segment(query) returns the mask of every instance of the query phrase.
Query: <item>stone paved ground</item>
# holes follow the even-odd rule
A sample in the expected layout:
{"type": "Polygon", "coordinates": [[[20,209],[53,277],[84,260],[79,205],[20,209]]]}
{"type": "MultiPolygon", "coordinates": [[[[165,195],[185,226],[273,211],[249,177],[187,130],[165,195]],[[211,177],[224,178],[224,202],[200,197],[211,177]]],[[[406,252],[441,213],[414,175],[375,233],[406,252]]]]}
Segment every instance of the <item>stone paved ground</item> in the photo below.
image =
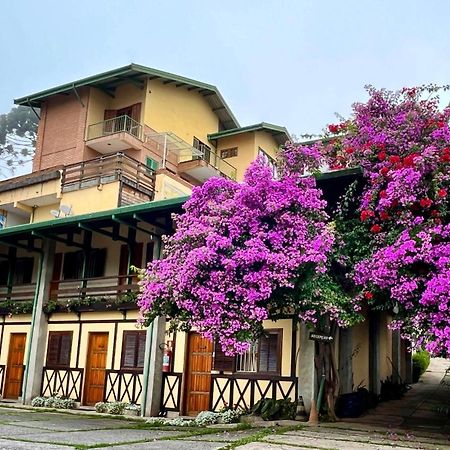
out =
{"type": "Polygon", "coordinates": [[[166,427],[158,429],[150,427],[142,421],[122,420],[94,415],[52,412],[0,406],[0,449],[49,450],[62,450],[96,448],[106,448],[120,450],[249,450],[289,450],[324,449],[361,450],[426,449],[433,450],[450,449],[450,421],[435,413],[437,404],[450,403],[450,387],[444,388],[438,384],[449,361],[434,360],[422,382],[414,386],[402,400],[382,404],[361,418],[313,427],[303,423],[293,425],[289,427],[271,427],[233,430],[205,429],[174,429],[166,427]]]}
{"type": "Polygon", "coordinates": [[[289,427],[271,427],[250,429],[226,430],[204,428],[200,429],[182,429],[174,430],[167,427],[160,429],[151,428],[143,422],[114,419],[83,414],[72,414],[0,407],[0,449],[49,450],[62,450],[96,448],[106,448],[120,450],[229,450],[235,448],[239,450],[288,450],[311,449],[379,450],[408,449],[450,449],[449,437],[439,433],[402,431],[371,426],[367,424],[360,425],[352,423],[324,424],[318,427],[311,427],[306,424],[301,424],[289,427]]]}

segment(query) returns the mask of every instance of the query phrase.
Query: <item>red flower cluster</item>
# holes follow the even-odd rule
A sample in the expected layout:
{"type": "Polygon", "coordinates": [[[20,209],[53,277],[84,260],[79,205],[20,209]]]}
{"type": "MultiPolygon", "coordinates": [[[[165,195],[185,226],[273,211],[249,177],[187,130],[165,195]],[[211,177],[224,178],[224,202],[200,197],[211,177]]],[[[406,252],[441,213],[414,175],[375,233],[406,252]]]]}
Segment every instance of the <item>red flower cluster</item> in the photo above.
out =
{"type": "Polygon", "coordinates": [[[341,124],[332,124],[328,125],[328,128],[329,132],[336,134],[345,131],[347,128],[347,123],[343,123],[341,124]]]}
{"type": "Polygon", "coordinates": [[[363,223],[364,222],[370,218],[375,216],[374,212],[371,210],[363,210],[360,215],[360,219],[363,223]]]}

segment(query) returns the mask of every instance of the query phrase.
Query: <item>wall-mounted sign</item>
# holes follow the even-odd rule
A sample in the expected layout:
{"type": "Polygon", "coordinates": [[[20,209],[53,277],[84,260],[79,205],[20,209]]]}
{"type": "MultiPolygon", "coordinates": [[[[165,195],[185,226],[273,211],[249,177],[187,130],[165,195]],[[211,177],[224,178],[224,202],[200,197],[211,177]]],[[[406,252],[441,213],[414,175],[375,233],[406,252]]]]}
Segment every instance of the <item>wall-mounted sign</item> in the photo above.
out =
{"type": "Polygon", "coordinates": [[[322,342],[332,342],[334,339],[334,337],[332,336],[317,332],[311,332],[309,338],[311,340],[322,342]]]}

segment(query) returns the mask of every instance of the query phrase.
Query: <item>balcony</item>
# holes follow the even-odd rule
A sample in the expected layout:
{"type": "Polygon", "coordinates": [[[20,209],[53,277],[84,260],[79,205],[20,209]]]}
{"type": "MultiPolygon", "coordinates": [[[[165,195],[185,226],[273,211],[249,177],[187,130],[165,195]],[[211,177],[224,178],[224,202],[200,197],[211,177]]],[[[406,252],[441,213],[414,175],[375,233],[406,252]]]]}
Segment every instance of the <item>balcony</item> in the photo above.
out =
{"type": "Polygon", "coordinates": [[[215,176],[223,176],[235,180],[236,178],[236,168],[220,157],[217,154],[207,147],[200,149],[195,148],[184,141],[173,133],[153,133],[145,135],[145,143],[154,147],[155,151],[163,155],[162,168],[165,168],[167,161],[177,165],[178,174],[189,181],[193,180],[202,183],[215,176]]]}
{"type": "Polygon", "coordinates": [[[143,125],[126,115],[117,117],[93,124],[88,127],[86,143],[89,147],[100,153],[105,154],[121,151],[132,148],[141,150],[144,133],[143,132],[143,125]]]}
{"type": "Polygon", "coordinates": [[[94,187],[100,187],[106,184],[120,181],[122,188],[120,192],[121,197],[118,202],[119,206],[132,203],[136,203],[153,200],[155,189],[155,174],[150,168],[131,157],[120,152],[115,154],[101,157],[66,166],[63,171],[61,182],[61,189],[63,193],[94,187]]]}

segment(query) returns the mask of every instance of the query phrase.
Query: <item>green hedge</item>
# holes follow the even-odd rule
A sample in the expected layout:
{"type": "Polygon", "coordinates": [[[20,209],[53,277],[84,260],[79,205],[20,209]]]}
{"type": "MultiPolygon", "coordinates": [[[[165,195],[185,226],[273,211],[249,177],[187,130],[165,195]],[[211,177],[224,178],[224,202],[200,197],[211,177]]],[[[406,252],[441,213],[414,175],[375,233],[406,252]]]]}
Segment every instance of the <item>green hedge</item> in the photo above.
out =
{"type": "Polygon", "coordinates": [[[413,382],[417,382],[421,376],[425,373],[430,363],[430,355],[426,350],[421,350],[414,353],[413,358],[413,382]]]}

